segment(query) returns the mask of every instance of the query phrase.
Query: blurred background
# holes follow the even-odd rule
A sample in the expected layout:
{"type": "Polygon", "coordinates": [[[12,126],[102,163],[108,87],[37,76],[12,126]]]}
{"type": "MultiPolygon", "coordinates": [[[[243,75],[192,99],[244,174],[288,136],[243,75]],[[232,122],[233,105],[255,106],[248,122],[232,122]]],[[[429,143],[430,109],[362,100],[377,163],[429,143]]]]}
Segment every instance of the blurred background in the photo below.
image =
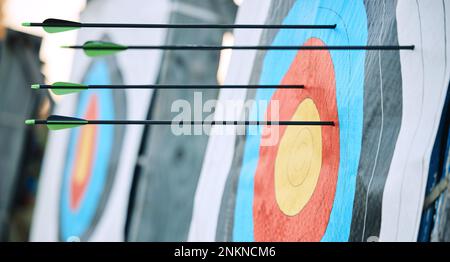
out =
{"type": "MultiPolygon", "coordinates": [[[[193,90],[177,90],[161,92],[152,90],[87,92],[61,98],[43,90],[31,90],[30,85],[36,83],[50,84],[59,81],[94,84],[218,84],[224,81],[230,58],[230,51],[201,53],[169,51],[164,53],[157,51],[126,53],[114,57],[89,59],[81,52],[60,48],[61,45],[81,44],[89,40],[107,40],[127,44],[233,44],[233,33],[227,30],[203,31],[193,34],[193,30],[108,30],[100,29],[71,31],[58,34],[47,34],[40,28],[21,27],[21,22],[39,22],[51,18],[90,22],[179,23],[233,23],[241,0],[159,0],[155,1],[137,0],[73,0],[69,1],[51,0],[0,0],[0,205],[0,241],[69,241],[74,238],[81,241],[96,240],[119,241],[184,241],[187,237],[195,189],[207,141],[207,136],[193,137],[187,141],[181,137],[174,137],[167,128],[154,127],[114,127],[96,130],[106,139],[95,140],[89,148],[92,154],[82,154],[80,148],[87,145],[89,127],[49,134],[45,127],[25,127],[23,120],[30,118],[45,118],[52,113],[82,117],[87,114],[89,105],[99,109],[99,118],[126,119],[169,119],[174,116],[168,105],[179,98],[193,102],[193,90]],[[83,160],[91,163],[92,168],[81,170],[74,168],[74,162],[83,160]],[[73,188],[82,185],[81,197],[73,195],[73,188]],[[184,188],[172,193],[171,188],[184,188]],[[165,199],[165,205],[159,205],[161,199],[165,199]]],[[[203,100],[217,98],[217,91],[202,91],[203,100]]]]}

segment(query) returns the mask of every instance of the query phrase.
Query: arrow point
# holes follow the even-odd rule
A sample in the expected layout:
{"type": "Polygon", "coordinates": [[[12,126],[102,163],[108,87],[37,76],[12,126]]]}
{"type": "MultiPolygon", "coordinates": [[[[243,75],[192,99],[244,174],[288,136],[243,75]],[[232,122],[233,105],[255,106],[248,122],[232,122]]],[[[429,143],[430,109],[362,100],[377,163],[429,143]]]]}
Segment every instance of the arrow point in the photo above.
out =
{"type": "Polygon", "coordinates": [[[34,89],[40,89],[40,84],[35,84],[31,85],[31,88],[34,89]]]}
{"type": "Polygon", "coordinates": [[[33,119],[27,119],[26,121],[25,119],[25,124],[28,125],[35,125],[35,120],[33,119]]]}
{"type": "Polygon", "coordinates": [[[64,45],[60,46],[60,48],[71,48],[71,46],[67,45],[64,45]]]}
{"type": "Polygon", "coordinates": [[[22,26],[27,27],[31,26],[31,23],[29,22],[24,22],[23,21],[22,26]]]}

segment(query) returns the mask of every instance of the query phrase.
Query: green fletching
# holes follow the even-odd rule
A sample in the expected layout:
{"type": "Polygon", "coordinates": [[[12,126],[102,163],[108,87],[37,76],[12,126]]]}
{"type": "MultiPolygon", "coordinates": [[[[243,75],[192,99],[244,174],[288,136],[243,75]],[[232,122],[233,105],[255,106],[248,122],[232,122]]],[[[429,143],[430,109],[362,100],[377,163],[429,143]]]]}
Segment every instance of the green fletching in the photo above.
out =
{"type": "Polygon", "coordinates": [[[116,53],[122,51],[126,50],[128,47],[121,45],[120,45],[113,43],[98,41],[87,41],[83,46],[84,51],[87,56],[92,57],[111,55],[116,53]]]}
{"type": "Polygon", "coordinates": [[[50,33],[57,33],[64,32],[68,31],[75,30],[79,29],[79,27],[56,27],[48,26],[44,26],[43,28],[45,32],[50,33]]]}
{"type": "Polygon", "coordinates": [[[65,121],[49,120],[47,123],[47,125],[48,129],[53,131],[66,129],[75,128],[84,125],[88,123],[87,121],[71,121],[70,123],[65,121]]]}
{"type": "Polygon", "coordinates": [[[52,88],[51,91],[56,95],[65,95],[70,94],[77,93],[83,90],[81,89],[66,89],[56,88],[52,88]]]}
{"type": "Polygon", "coordinates": [[[83,119],[70,117],[60,116],[56,115],[52,115],[48,117],[46,122],[48,129],[53,130],[59,130],[71,128],[78,127],[82,125],[88,124],[88,121],[83,119]]]}
{"type": "Polygon", "coordinates": [[[74,83],[62,82],[57,82],[53,84],[51,90],[55,95],[66,95],[68,94],[77,93],[81,91],[89,89],[88,88],[88,86],[74,83]]]}
{"type": "Polygon", "coordinates": [[[79,29],[81,25],[81,24],[76,22],[64,20],[50,18],[45,20],[44,23],[43,29],[48,33],[57,33],[62,32],[79,29]]]}

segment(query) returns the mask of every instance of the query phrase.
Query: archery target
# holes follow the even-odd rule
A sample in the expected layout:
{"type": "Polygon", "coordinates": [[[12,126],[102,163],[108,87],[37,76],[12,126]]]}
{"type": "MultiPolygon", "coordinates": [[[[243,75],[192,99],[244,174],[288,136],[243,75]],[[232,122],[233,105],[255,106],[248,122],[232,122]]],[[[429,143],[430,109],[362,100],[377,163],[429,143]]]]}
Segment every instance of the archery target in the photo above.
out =
{"type": "MultiPolygon", "coordinates": [[[[264,136],[252,135],[236,136],[222,143],[219,138],[211,138],[208,148],[214,149],[206,157],[202,176],[212,174],[199,182],[201,191],[197,191],[196,202],[201,203],[194,214],[196,218],[201,217],[198,213],[205,212],[204,218],[193,222],[192,240],[211,241],[211,227],[215,226],[215,240],[222,241],[286,240],[365,241],[376,239],[382,241],[416,241],[419,226],[429,165],[449,80],[450,43],[447,39],[450,31],[449,0],[382,0],[378,1],[286,0],[272,0],[266,18],[265,24],[320,24],[337,23],[337,30],[264,30],[259,41],[260,45],[301,45],[312,39],[317,39],[328,45],[415,45],[415,50],[393,51],[330,51],[336,81],[335,92],[339,139],[337,183],[329,186],[334,195],[329,216],[326,211],[311,223],[304,219],[287,227],[287,221],[303,214],[313,200],[314,194],[320,192],[320,174],[317,179],[316,164],[322,168],[331,162],[324,158],[325,134],[321,127],[321,140],[315,138],[319,131],[306,132],[286,129],[280,133],[281,140],[271,149],[260,144],[264,136]],[[215,193],[223,194],[220,203],[215,200],[198,200],[215,193]],[[220,206],[217,224],[206,219],[212,212],[212,220],[216,219],[215,206],[220,206]],[[319,155],[318,144],[322,144],[322,159],[312,162],[313,155],[319,155]],[[216,157],[211,153],[219,150],[227,152],[216,157]],[[308,227],[314,230],[315,235],[301,230],[308,227]],[[301,194],[293,189],[299,185],[303,186],[301,194]],[[296,160],[292,155],[309,155],[296,160]],[[201,232],[206,224],[208,234],[201,232]]],[[[297,65],[295,61],[299,51],[260,51],[250,61],[252,68],[241,74],[232,74],[233,81],[244,81],[250,84],[281,84],[290,69],[297,65]]],[[[295,119],[298,111],[306,118],[325,120],[315,98],[302,99],[291,94],[294,109],[288,111],[282,106],[287,120],[295,119]]],[[[272,102],[287,90],[247,90],[245,94],[232,93],[241,100],[253,99],[272,102]]],[[[271,116],[266,107],[253,107],[249,120],[264,120],[271,116]]],[[[248,1],[245,10],[249,17],[258,4],[270,1],[248,1]]],[[[236,37],[241,42],[251,41],[250,37],[236,37]]],[[[231,64],[237,67],[246,60],[231,64]]],[[[301,93],[310,92],[307,86],[301,93]]],[[[264,133],[272,133],[268,127],[264,133]]]]}
{"type": "MultiPolygon", "coordinates": [[[[76,237],[82,240],[87,240],[100,216],[109,193],[109,188],[113,181],[120,150],[122,146],[124,126],[90,125],[71,130],[68,151],[62,180],[59,213],[60,221],[59,225],[60,239],[64,241],[76,237]]],[[[79,94],[75,116],[86,119],[122,119],[126,115],[124,110],[125,100],[123,91],[111,90],[88,90],[79,94]]],[[[89,84],[93,83],[106,85],[111,84],[111,65],[105,60],[98,60],[92,64],[86,75],[84,83],[89,84]]]]}
{"type": "MultiPolygon", "coordinates": [[[[355,183],[361,146],[363,118],[363,92],[365,51],[323,51],[307,52],[285,51],[268,51],[263,60],[259,84],[277,84],[290,79],[292,84],[315,83],[311,86],[299,91],[302,96],[289,95],[283,102],[280,95],[286,90],[256,90],[255,101],[268,101],[280,99],[280,114],[290,119],[302,105],[303,100],[309,98],[306,102],[315,106],[310,105],[306,116],[316,109],[321,120],[335,121],[338,125],[334,127],[322,127],[321,131],[322,151],[321,158],[310,162],[313,175],[307,175],[309,184],[294,194],[282,187],[273,186],[281,169],[289,168],[297,174],[292,177],[298,180],[289,186],[302,183],[301,166],[285,167],[276,167],[276,163],[285,165],[294,160],[283,160],[295,157],[284,151],[284,139],[291,139],[291,131],[280,128],[282,135],[280,147],[260,147],[261,135],[247,135],[243,151],[242,167],[239,173],[234,213],[233,230],[233,241],[319,241],[347,241],[349,236],[355,188],[355,183]],[[284,197],[290,200],[283,204],[293,208],[280,207],[277,195],[284,194],[298,197],[284,197]],[[318,160],[320,164],[320,175],[317,171],[318,160]],[[337,107],[333,110],[333,98],[337,107]],[[325,173],[331,177],[324,178],[325,173]],[[293,103],[289,111],[289,103],[293,103]],[[325,199],[324,205],[320,200],[325,199]]],[[[299,45],[315,43],[317,45],[367,45],[367,18],[363,2],[331,1],[296,1],[284,19],[283,24],[338,24],[336,30],[280,30],[275,37],[272,45],[299,45]]],[[[257,112],[260,108],[254,108],[250,116],[250,120],[262,120],[257,112]]],[[[312,150],[313,154],[319,155],[317,149],[295,148],[295,143],[291,143],[292,150],[312,150]]],[[[314,135],[300,135],[299,139],[310,139],[314,135]]],[[[296,161],[304,161],[308,158],[300,158],[296,161]]],[[[321,147],[316,144],[309,147],[321,147]]],[[[318,131],[310,131],[317,135],[318,131]]]]}

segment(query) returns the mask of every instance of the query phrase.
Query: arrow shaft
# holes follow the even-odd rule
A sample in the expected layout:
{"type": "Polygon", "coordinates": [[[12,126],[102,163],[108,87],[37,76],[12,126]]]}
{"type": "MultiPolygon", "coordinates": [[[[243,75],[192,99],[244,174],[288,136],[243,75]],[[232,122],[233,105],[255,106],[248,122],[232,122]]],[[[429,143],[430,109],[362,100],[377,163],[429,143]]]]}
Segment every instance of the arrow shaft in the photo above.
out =
{"type": "MultiPolygon", "coordinates": [[[[268,25],[246,24],[135,24],[113,23],[80,23],[76,25],[77,27],[92,28],[135,28],[166,29],[188,29],[192,28],[199,29],[335,29],[337,25],[336,24],[328,25],[268,25]]],[[[29,26],[36,27],[56,27],[54,28],[63,27],[69,27],[75,25],[64,23],[54,23],[50,24],[44,23],[30,23],[29,26]]]]}
{"type": "Polygon", "coordinates": [[[135,120],[122,121],[97,120],[88,120],[88,124],[107,124],[105,125],[114,124],[143,125],[219,125],[252,126],[290,126],[288,125],[297,126],[327,126],[334,125],[334,122],[322,121],[321,122],[317,121],[184,121],[178,122],[167,120],[141,120],[143,121],[135,120]]]}
{"type": "Polygon", "coordinates": [[[399,46],[390,46],[392,45],[384,46],[218,46],[196,45],[156,45],[152,46],[148,45],[149,46],[136,46],[114,47],[95,47],[73,46],[69,46],[69,48],[89,50],[114,50],[121,51],[129,49],[133,49],[160,50],[224,50],[228,49],[237,50],[415,50],[415,45],[399,46]]]}
{"type": "MultiPolygon", "coordinates": [[[[86,122],[82,125],[210,125],[212,126],[217,125],[228,126],[226,125],[235,126],[334,126],[334,122],[330,121],[183,121],[179,122],[167,120],[85,120],[86,122]]],[[[64,125],[71,125],[75,123],[72,121],[57,121],[39,120],[35,120],[34,125],[49,125],[53,124],[64,125]]]]}
{"type": "MultiPolygon", "coordinates": [[[[244,88],[249,89],[271,89],[275,88],[296,89],[300,89],[304,88],[304,85],[87,85],[88,89],[240,89],[244,88]]],[[[54,88],[67,89],[75,89],[83,90],[87,88],[83,86],[80,87],[74,86],[67,87],[69,86],[47,85],[40,85],[39,88],[42,89],[50,89],[54,88]]]]}

